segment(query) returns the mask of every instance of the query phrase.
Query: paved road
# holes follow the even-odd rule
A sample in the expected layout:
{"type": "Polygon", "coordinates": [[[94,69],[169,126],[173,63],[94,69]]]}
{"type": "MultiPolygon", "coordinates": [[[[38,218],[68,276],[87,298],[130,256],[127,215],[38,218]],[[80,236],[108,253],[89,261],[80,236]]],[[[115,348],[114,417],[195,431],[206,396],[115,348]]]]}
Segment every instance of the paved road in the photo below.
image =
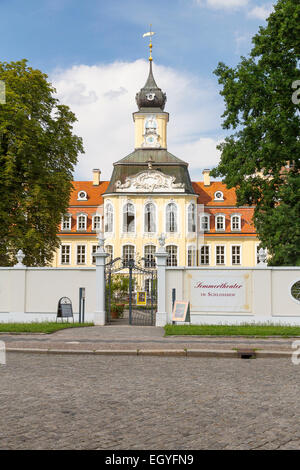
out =
{"type": "Polygon", "coordinates": [[[296,338],[267,338],[223,337],[175,336],[164,337],[164,328],[116,325],[114,326],[77,328],[62,330],[50,335],[14,335],[0,334],[0,340],[5,341],[7,347],[14,348],[34,348],[79,349],[89,350],[106,349],[185,349],[231,349],[247,347],[271,350],[279,350],[292,352],[292,343],[296,338]]]}
{"type": "Polygon", "coordinates": [[[299,403],[300,366],[293,365],[290,360],[282,359],[258,360],[175,358],[77,356],[9,353],[6,367],[0,364],[0,449],[7,449],[229,449],[300,449],[299,403]]]}

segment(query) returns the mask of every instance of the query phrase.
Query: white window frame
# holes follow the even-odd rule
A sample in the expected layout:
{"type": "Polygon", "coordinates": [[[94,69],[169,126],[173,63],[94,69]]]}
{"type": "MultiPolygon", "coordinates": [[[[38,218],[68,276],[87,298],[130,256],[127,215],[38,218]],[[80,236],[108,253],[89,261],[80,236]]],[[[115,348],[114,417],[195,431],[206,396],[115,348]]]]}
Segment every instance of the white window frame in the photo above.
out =
{"type": "Polygon", "coordinates": [[[215,245],[215,265],[218,266],[226,266],[226,245],[224,244],[218,244],[220,245],[215,245]],[[224,249],[224,263],[217,263],[217,248],[219,247],[223,247],[224,249]]]}
{"type": "Polygon", "coordinates": [[[109,254],[109,257],[106,258],[107,263],[108,262],[113,260],[114,258],[114,246],[110,243],[108,243],[104,248],[106,252],[106,247],[107,249],[109,245],[112,249],[111,254],[111,256],[107,251],[107,254],[109,254]]]}
{"type": "Polygon", "coordinates": [[[189,203],[187,209],[187,217],[186,221],[187,233],[190,234],[196,234],[197,230],[197,207],[196,205],[193,201],[189,203]],[[194,225],[195,229],[194,231],[188,230],[190,229],[189,224],[189,214],[192,207],[194,207],[194,225]]]}
{"type": "Polygon", "coordinates": [[[197,266],[197,255],[196,246],[194,245],[188,245],[187,248],[187,266],[189,267],[193,267],[197,266]],[[189,251],[192,250],[192,263],[193,264],[189,265],[189,251]]]}
{"type": "Polygon", "coordinates": [[[209,266],[211,263],[211,245],[203,244],[199,246],[199,250],[198,263],[199,266],[209,266]],[[208,248],[208,255],[206,254],[202,256],[208,256],[208,263],[201,263],[201,249],[203,248],[208,248]]]}
{"type": "Polygon", "coordinates": [[[258,265],[259,264],[258,257],[259,253],[257,252],[259,251],[258,248],[260,244],[259,242],[257,243],[255,243],[255,250],[254,254],[255,258],[255,265],[258,265]]]}
{"type": "Polygon", "coordinates": [[[171,234],[178,234],[179,229],[180,225],[179,214],[179,209],[178,204],[174,201],[170,201],[166,204],[165,209],[165,229],[166,233],[171,234]],[[170,228],[168,226],[168,217],[167,210],[169,205],[170,205],[172,204],[175,206],[176,210],[176,216],[175,220],[176,230],[174,231],[170,231],[166,229],[170,228]]]}
{"type": "Polygon", "coordinates": [[[122,234],[131,235],[136,233],[136,207],[134,203],[133,202],[128,200],[129,201],[124,202],[123,206],[122,207],[121,226],[121,228],[122,234]],[[125,207],[128,205],[132,205],[133,207],[134,220],[133,221],[133,229],[135,230],[126,231],[124,230],[125,226],[124,221],[125,213],[125,207]]]}
{"type": "Polygon", "coordinates": [[[144,204],[143,213],[143,230],[145,235],[153,234],[157,233],[157,205],[152,201],[148,201],[144,204]],[[155,230],[153,231],[146,231],[146,207],[151,204],[154,208],[154,220],[155,230]]]}
{"type": "MultiPolygon", "coordinates": [[[[151,247],[154,248],[154,254],[156,251],[156,245],[149,243],[147,244],[145,244],[143,248],[144,257],[146,260],[146,249],[147,247],[151,247]]],[[[144,263],[144,267],[147,268],[155,267],[156,265],[156,261],[155,256],[153,256],[153,260],[155,264],[154,266],[147,266],[147,262],[145,260],[144,263]]]]}
{"type": "Polygon", "coordinates": [[[224,214],[218,213],[220,214],[215,214],[215,231],[218,232],[224,232],[226,229],[226,216],[224,214]],[[217,227],[217,221],[218,217],[221,217],[223,221],[223,227],[222,229],[218,228],[217,227]]]}
{"type": "Polygon", "coordinates": [[[63,265],[70,265],[72,262],[72,245],[68,243],[62,243],[60,247],[60,264],[63,265]],[[68,253],[69,258],[69,262],[62,262],[62,255],[63,257],[62,248],[64,247],[68,247],[69,249],[69,255],[68,253]]]}
{"type": "Polygon", "coordinates": [[[224,201],[224,193],[222,191],[218,190],[214,193],[214,201],[224,201]],[[219,198],[216,197],[217,193],[220,193],[221,195],[221,197],[219,198]]]}
{"type": "Polygon", "coordinates": [[[123,261],[125,259],[124,254],[124,248],[127,246],[133,247],[133,258],[135,261],[136,257],[136,246],[134,244],[130,243],[125,243],[123,246],[122,244],[121,255],[123,261]]]}
{"type": "Polygon", "coordinates": [[[77,214],[77,231],[86,231],[87,229],[87,214],[82,213],[78,213],[80,214],[77,214]],[[79,228],[79,223],[80,223],[79,221],[80,217],[84,217],[85,220],[84,224],[84,228],[79,228]]]}
{"type": "Polygon", "coordinates": [[[234,232],[240,232],[241,230],[241,215],[239,214],[231,214],[231,231],[234,232]],[[238,228],[233,228],[233,220],[236,216],[238,219],[238,228]]]}
{"type": "Polygon", "coordinates": [[[242,264],[242,245],[240,244],[232,244],[231,246],[230,244],[231,261],[231,265],[234,266],[241,266],[242,264]],[[235,256],[239,256],[240,258],[240,263],[233,263],[233,257],[235,256]],[[236,253],[234,256],[233,252],[233,248],[235,248],[235,247],[239,248],[240,252],[238,255],[236,253]]]}
{"type": "Polygon", "coordinates": [[[114,229],[114,207],[111,201],[106,201],[104,209],[104,229],[105,233],[109,234],[113,233],[114,229]],[[111,227],[108,224],[108,220],[107,213],[109,206],[111,207],[111,227]],[[106,230],[106,228],[110,228],[112,229],[110,230],[106,230]]]}
{"type": "Polygon", "coordinates": [[[65,214],[65,216],[63,216],[61,224],[61,231],[70,231],[72,226],[72,215],[70,214],[65,214]],[[66,227],[64,227],[64,225],[66,222],[68,218],[68,226],[66,227]]]}
{"type": "Polygon", "coordinates": [[[102,227],[102,218],[100,214],[94,214],[92,217],[92,229],[93,231],[97,231],[97,230],[101,231],[102,227]],[[100,219],[100,224],[99,228],[95,228],[95,219],[96,217],[100,219]]]}
{"type": "Polygon", "coordinates": [[[97,249],[99,245],[97,244],[92,244],[91,247],[91,264],[94,265],[96,264],[96,259],[94,263],[93,261],[93,258],[96,251],[97,253],[97,249]],[[93,249],[96,248],[95,252],[93,252],[93,249]]]}
{"type": "Polygon", "coordinates": [[[206,232],[210,231],[210,214],[207,214],[205,213],[200,215],[200,232],[206,232]],[[207,229],[203,229],[202,224],[202,219],[205,218],[207,219],[207,229]]]}
{"type": "Polygon", "coordinates": [[[80,190],[79,192],[78,190],[77,199],[79,201],[86,201],[87,199],[87,195],[86,191],[82,190],[80,190]],[[81,193],[85,195],[81,196],[80,195],[81,193]]]}
{"type": "MultiPolygon", "coordinates": [[[[76,245],[76,265],[82,266],[87,264],[87,245],[83,243],[79,243],[77,244],[76,245]],[[85,262],[83,264],[82,262],[78,263],[78,249],[80,246],[83,247],[85,247],[84,254],[84,258],[85,262]]],[[[82,253],[79,255],[82,256],[82,253]]]]}
{"type": "MultiPolygon", "coordinates": [[[[172,244],[167,245],[166,248],[166,252],[168,247],[175,247],[176,249],[176,261],[177,261],[176,265],[170,264],[172,265],[168,265],[167,263],[167,267],[174,267],[179,266],[179,249],[178,245],[174,244],[170,243],[172,244]]],[[[168,259],[169,255],[168,253],[167,262],[168,264],[168,259]]]]}

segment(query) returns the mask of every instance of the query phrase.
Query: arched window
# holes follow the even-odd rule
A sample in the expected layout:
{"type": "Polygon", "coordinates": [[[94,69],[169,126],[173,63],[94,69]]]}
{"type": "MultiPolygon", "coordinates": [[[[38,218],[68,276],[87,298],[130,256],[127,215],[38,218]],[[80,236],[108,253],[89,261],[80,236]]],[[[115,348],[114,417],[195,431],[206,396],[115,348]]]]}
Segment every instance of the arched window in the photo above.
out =
{"type": "Polygon", "coordinates": [[[134,258],[135,250],[133,245],[124,245],[123,248],[123,262],[124,266],[128,266],[129,260],[134,260],[134,258]]]}
{"type": "Polygon", "coordinates": [[[153,245],[146,245],[144,249],[145,267],[148,268],[155,267],[156,263],[155,262],[155,257],[154,255],[156,251],[156,247],[153,245]]]}
{"type": "Polygon", "coordinates": [[[155,211],[155,207],[153,203],[147,203],[145,206],[145,222],[144,229],[145,233],[151,233],[156,232],[156,224],[155,220],[156,216],[155,211]]]}
{"type": "Polygon", "coordinates": [[[172,203],[170,203],[167,205],[166,212],[166,232],[172,233],[173,232],[177,232],[177,208],[176,204],[172,203]]]}
{"type": "Polygon", "coordinates": [[[79,214],[77,217],[77,230],[82,231],[86,230],[87,226],[87,215],[83,214],[79,214]]]}
{"type": "Polygon", "coordinates": [[[170,245],[166,247],[166,250],[168,254],[167,261],[167,266],[177,266],[178,264],[177,246],[173,245],[170,245]]]}
{"type": "Polygon", "coordinates": [[[189,233],[193,233],[196,232],[196,208],[194,203],[190,203],[188,207],[188,231],[189,233]]]}
{"type": "Polygon", "coordinates": [[[123,232],[127,233],[130,232],[134,232],[135,230],[135,218],[134,205],[131,203],[126,203],[123,208],[123,232]]]}
{"type": "Polygon", "coordinates": [[[105,207],[105,231],[106,233],[110,233],[113,232],[113,207],[111,203],[107,203],[105,207]]]}

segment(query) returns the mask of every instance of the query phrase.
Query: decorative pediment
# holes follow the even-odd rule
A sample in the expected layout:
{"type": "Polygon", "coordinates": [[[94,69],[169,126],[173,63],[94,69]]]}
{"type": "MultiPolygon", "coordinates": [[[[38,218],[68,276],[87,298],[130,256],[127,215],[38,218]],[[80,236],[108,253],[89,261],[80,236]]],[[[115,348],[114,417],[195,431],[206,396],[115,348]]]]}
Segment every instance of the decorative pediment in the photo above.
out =
{"type": "Polygon", "coordinates": [[[134,192],[132,193],[141,192],[185,192],[185,185],[182,183],[175,183],[176,177],[174,176],[169,176],[159,171],[155,170],[148,170],[140,172],[135,175],[127,177],[124,183],[122,185],[121,181],[117,181],[115,185],[116,189],[116,192],[134,192]]]}

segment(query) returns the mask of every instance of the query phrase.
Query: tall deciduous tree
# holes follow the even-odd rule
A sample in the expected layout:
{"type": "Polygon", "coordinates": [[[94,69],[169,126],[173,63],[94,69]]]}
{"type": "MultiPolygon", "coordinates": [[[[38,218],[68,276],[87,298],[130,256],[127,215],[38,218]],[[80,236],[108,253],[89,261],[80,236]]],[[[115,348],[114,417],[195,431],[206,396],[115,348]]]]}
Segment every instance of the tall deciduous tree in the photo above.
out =
{"type": "Polygon", "coordinates": [[[42,266],[51,261],[54,249],[58,246],[57,229],[63,214],[67,211],[72,184],[72,174],[79,152],[83,152],[82,140],[72,133],[72,125],[77,119],[67,106],[60,104],[54,95],[55,90],[47,80],[47,76],[40,71],[28,67],[26,59],[18,62],[0,63],[0,78],[6,85],[6,102],[0,105],[0,265],[10,265],[16,263],[15,254],[21,248],[26,256],[25,261],[28,266],[42,266]]]}
{"type": "Polygon", "coordinates": [[[252,39],[253,47],[248,58],[243,57],[236,68],[231,68],[220,62],[215,72],[222,87],[221,94],[224,98],[225,104],[223,127],[235,131],[218,147],[221,151],[221,162],[213,172],[214,176],[225,176],[224,181],[229,187],[237,187],[238,205],[247,204],[256,204],[254,222],[262,246],[267,248],[270,255],[270,265],[300,265],[300,182],[299,170],[300,142],[299,138],[300,120],[300,99],[300,95],[295,88],[300,88],[299,78],[300,42],[300,7],[299,0],[279,0],[267,21],[267,26],[260,28],[258,34],[252,39]]]}

